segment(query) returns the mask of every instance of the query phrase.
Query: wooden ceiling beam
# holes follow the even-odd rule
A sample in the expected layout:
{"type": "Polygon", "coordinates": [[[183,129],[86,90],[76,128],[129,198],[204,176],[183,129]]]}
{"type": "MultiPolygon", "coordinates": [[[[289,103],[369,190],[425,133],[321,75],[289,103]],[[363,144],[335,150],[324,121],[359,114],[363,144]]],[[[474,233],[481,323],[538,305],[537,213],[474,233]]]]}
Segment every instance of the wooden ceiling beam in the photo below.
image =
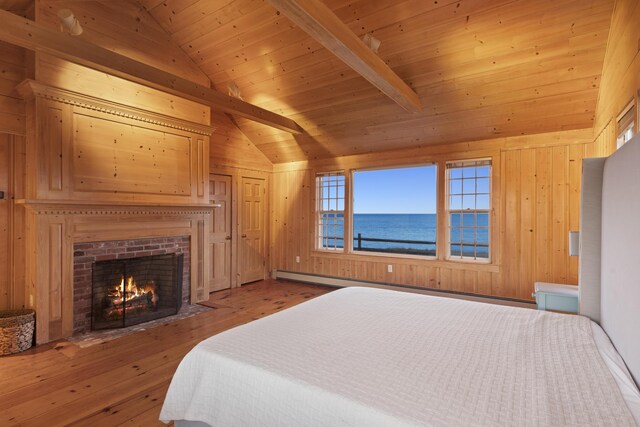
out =
{"type": "Polygon", "coordinates": [[[321,0],[268,0],[271,4],[304,31],[344,62],[351,68],[366,79],[407,111],[418,112],[422,110],[422,105],[418,96],[389,66],[360,40],[321,0]]]}
{"type": "Polygon", "coordinates": [[[31,50],[53,55],[68,61],[100,71],[171,94],[200,103],[221,111],[246,118],[291,133],[299,134],[304,131],[295,121],[275,113],[193,82],[111,51],[67,34],[51,30],[30,20],[0,9],[0,40],[31,50]]]}

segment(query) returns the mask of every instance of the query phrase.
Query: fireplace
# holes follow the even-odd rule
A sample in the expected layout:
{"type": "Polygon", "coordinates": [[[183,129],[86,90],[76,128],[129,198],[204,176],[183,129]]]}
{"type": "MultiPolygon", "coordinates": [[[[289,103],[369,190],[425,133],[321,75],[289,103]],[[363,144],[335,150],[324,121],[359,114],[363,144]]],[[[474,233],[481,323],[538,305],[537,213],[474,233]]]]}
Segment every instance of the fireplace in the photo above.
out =
{"type": "Polygon", "coordinates": [[[176,314],[180,308],[182,300],[183,254],[168,254],[100,261],[93,263],[91,295],[91,329],[95,330],[126,327],[176,314]]]}

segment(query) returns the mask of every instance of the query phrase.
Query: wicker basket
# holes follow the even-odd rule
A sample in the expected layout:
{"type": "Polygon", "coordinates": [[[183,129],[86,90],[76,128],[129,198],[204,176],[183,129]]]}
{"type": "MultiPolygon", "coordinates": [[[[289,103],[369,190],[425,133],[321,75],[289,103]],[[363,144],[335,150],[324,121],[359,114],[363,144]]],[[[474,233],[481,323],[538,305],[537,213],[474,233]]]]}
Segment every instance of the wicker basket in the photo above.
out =
{"type": "Polygon", "coordinates": [[[34,310],[28,309],[22,309],[20,310],[10,310],[0,311],[0,356],[16,353],[29,349],[32,345],[35,320],[35,314],[34,310]]]}

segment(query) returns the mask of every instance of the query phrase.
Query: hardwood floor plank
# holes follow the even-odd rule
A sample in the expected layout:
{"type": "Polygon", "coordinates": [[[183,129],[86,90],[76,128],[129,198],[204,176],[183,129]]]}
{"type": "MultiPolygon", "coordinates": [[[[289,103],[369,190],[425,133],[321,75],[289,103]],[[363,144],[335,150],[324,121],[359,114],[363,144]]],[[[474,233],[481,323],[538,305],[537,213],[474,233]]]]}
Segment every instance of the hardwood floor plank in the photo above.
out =
{"type": "Polygon", "coordinates": [[[207,312],[86,348],[64,340],[37,347],[19,355],[0,359],[0,425],[40,426],[75,425],[107,426],[122,425],[161,425],[157,419],[172,376],[185,354],[201,341],[223,331],[282,310],[331,291],[331,288],[284,281],[267,280],[211,294],[209,303],[221,307],[207,312]]]}

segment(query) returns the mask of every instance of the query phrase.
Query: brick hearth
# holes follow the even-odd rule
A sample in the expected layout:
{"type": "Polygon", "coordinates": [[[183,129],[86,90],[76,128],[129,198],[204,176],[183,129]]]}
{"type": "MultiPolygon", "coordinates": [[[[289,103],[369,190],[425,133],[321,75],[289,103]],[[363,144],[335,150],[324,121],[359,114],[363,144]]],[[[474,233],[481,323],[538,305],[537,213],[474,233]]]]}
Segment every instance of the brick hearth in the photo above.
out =
{"type": "Polygon", "coordinates": [[[190,239],[188,235],[179,237],[151,238],[129,240],[77,243],[73,245],[74,255],[74,334],[89,332],[91,325],[91,302],[92,268],[94,262],[98,261],[177,253],[184,255],[183,267],[182,304],[189,304],[190,290],[190,239]]]}

